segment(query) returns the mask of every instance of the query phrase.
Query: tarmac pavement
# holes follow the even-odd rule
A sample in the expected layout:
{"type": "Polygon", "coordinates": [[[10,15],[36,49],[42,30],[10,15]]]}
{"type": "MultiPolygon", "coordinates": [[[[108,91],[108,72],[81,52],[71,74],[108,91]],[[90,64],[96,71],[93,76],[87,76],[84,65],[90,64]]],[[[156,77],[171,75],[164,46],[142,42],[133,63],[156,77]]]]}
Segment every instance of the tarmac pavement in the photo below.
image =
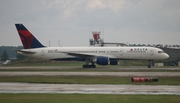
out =
{"type": "Polygon", "coordinates": [[[79,84],[46,84],[28,83],[0,83],[0,93],[71,93],[90,94],[154,94],[156,95],[161,94],[180,95],[180,86],[176,86],[158,85],[107,85],[99,84],[95,85],[79,84]]]}

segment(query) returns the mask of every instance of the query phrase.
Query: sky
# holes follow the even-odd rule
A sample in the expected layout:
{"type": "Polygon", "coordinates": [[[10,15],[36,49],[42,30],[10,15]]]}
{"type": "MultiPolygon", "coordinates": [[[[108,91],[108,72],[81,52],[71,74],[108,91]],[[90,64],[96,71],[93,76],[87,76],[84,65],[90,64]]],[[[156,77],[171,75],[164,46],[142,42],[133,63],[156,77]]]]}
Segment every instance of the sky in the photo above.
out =
{"type": "Polygon", "coordinates": [[[89,46],[89,38],[92,38],[92,31],[101,31],[101,38],[103,38],[105,42],[114,42],[132,44],[168,44],[173,45],[180,44],[180,0],[0,0],[0,46],[20,46],[22,45],[18,34],[14,24],[17,23],[23,23],[26,27],[43,45],[48,46],[50,41],[50,46],[59,46],[58,40],[61,46],[89,46]]]}

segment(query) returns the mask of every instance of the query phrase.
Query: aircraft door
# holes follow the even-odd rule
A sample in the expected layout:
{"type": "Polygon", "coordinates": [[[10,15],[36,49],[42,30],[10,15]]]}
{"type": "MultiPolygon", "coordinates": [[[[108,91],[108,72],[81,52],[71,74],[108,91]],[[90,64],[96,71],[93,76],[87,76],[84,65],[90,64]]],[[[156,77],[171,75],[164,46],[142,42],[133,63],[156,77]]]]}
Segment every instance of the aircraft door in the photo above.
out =
{"type": "Polygon", "coordinates": [[[120,51],[120,55],[122,56],[123,55],[123,51],[121,49],[120,51]]]}
{"type": "Polygon", "coordinates": [[[152,56],[154,55],[154,51],[152,49],[150,52],[151,57],[152,56]]]}

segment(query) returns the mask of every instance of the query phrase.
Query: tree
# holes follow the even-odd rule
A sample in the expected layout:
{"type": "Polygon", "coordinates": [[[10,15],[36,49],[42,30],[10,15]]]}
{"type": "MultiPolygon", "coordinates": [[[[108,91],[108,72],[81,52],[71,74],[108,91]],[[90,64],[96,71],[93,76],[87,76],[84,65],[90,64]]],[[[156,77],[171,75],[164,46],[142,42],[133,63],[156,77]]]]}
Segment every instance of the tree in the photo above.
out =
{"type": "Polygon", "coordinates": [[[7,54],[6,50],[6,48],[1,56],[1,60],[4,61],[8,60],[9,59],[9,55],[7,54]]]}

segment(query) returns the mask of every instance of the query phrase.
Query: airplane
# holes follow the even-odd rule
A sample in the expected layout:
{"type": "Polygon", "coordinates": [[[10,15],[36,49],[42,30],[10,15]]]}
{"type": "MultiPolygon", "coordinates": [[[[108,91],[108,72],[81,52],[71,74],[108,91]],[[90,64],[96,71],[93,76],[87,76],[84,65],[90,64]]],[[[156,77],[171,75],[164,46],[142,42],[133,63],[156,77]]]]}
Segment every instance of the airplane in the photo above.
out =
{"type": "Polygon", "coordinates": [[[81,67],[86,68],[96,68],[96,65],[94,64],[103,65],[119,65],[119,61],[122,60],[147,60],[149,61],[148,66],[148,68],[151,68],[153,60],[159,60],[168,59],[169,57],[170,56],[161,49],[153,47],[105,47],[47,47],[41,44],[27,28],[22,24],[15,24],[17,31],[19,34],[21,41],[23,45],[24,49],[18,50],[17,49],[17,53],[27,56],[49,60],[57,60],[62,61],[69,60],[67,61],[74,60],[81,61],[85,61],[85,64],[81,67]]]}

